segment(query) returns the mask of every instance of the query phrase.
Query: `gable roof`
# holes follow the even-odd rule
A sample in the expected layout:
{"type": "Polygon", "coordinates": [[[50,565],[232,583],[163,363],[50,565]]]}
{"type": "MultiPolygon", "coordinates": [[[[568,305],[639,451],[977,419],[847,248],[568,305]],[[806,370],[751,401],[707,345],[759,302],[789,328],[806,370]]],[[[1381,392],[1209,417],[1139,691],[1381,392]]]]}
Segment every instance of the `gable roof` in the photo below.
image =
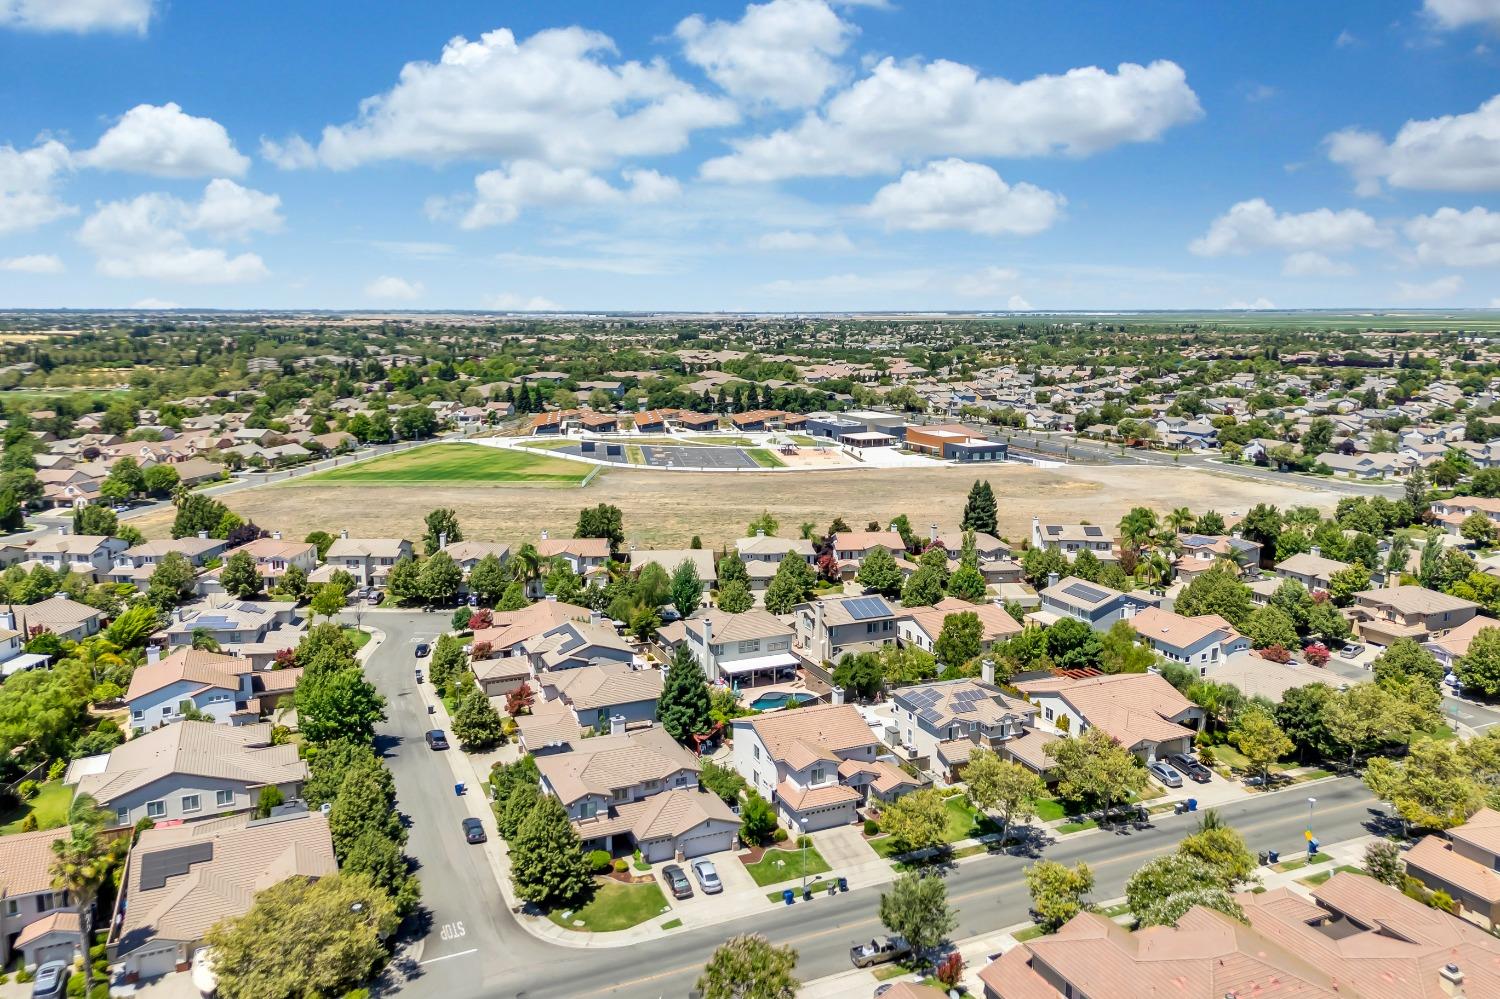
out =
{"type": "Polygon", "coordinates": [[[254,787],[305,780],[308,766],[299,759],[296,745],[271,745],[271,723],[231,726],[199,721],[184,721],[140,735],[111,750],[102,771],[82,775],[77,783],[77,794],[88,794],[105,807],[118,798],[174,774],[225,779],[254,787]]]}
{"type": "Polygon", "coordinates": [[[1100,728],[1128,749],[1144,741],[1159,742],[1194,735],[1194,730],[1168,720],[1195,707],[1159,674],[1140,673],[1083,677],[1059,676],[1021,682],[1015,685],[1025,693],[1050,693],[1061,697],[1090,725],[1100,728]]]}
{"type": "Polygon", "coordinates": [[[699,768],[696,758],[661,728],[651,728],[644,731],[615,736],[601,736],[579,741],[570,752],[536,758],[535,762],[540,773],[563,802],[569,804],[589,794],[608,797],[614,790],[633,786],[648,780],[663,780],[682,770],[697,772],[699,768]]]}
{"type": "Polygon", "coordinates": [[[241,675],[251,670],[251,664],[243,658],[184,647],[157,662],[140,666],[132,675],[129,689],[124,697],[128,702],[148,695],[179,681],[188,681],[198,684],[203,688],[217,687],[233,690],[239,689],[241,675]]]}
{"type": "Polygon", "coordinates": [[[51,866],[55,858],[52,843],[69,835],[69,828],[63,828],[26,832],[0,837],[0,894],[8,898],[50,890],[52,881],[51,866]]]}
{"type": "Polygon", "coordinates": [[[975,614],[979,619],[983,628],[981,638],[985,642],[998,641],[1020,632],[1022,628],[1003,608],[992,603],[975,604],[959,599],[945,596],[933,606],[909,610],[906,616],[934,641],[939,637],[949,616],[966,612],[975,614]]]}
{"type": "Polygon", "coordinates": [[[658,669],[633,669],[628,662],[607,662],[576,668],[545,673],[540,681],[543,685],[551,687],[578,712],[660,698],[663,689],[664,674],[658,669]]]}
{"type": "Polygon", "coordinates": [[[832,754],[878,743],[867,724],[853,704],[808,706],[790,711],[779,711],[736,721],[752,727],[774,760],[786,760],[793,755],[803,756],[810,751],[832,754]]]}

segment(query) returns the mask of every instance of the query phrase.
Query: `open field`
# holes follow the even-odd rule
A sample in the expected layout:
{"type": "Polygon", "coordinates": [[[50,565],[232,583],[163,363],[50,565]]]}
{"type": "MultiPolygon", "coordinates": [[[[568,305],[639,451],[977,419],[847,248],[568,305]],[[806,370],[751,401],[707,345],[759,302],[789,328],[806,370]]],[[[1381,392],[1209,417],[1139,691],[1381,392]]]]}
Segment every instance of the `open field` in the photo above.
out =
{"type": "MultiPolygon", "coordinates": [[[[314,475],[287,484],[228,493],[220,498],[243,517],[298,538],[311,531],[348,529],[354,537],[421,536],[423,516],[437,506],[454,507],[468,539],[513,541],[537,537],[544,528],[554,537],[569,536],[580,507],[606,501],[622,508],[628,542],[644,547],[684,547],[694,534],[715,549],[742,535],[749,520],[767,508],[781,521],[783,533],[795,535],[799,523],[813,520],[821,530],[838,514],[855,526],[907,512],[920,534],[934,521],[947,531],[957,528],[970,484],[977,478],[989,479],[998,500],[1000,532],[1015,542],[1027,536],[1033,513],[1056,520],[1114,525],[1131,506],[1146,505],[1163,512],[1178,506],[1242,514],[1257,502],[1333,509],[1339,496],[1312,483],[1266,482],[1188,469],[1165,469],[1155,466],[1069,466],[1053,469],[1008,464],[988,467],[865,468],[811,472],[680,473],[642,468],[607,467],[584,490],[539,491],[535,485],[500,478],[488,485],[363,479],[319,482],[314,475]]],[[[171,509],[131,520],[148,537],[165,537],[171,528],[171,509]]],[[[585,475],[590,466],[568,463],[568,471],[585,475]]],[[[563,462],[531,455],[531,461],[563,462]]]]}
{"type": "Polygon", "coordinates": [[[558,485],[578,485],[590,470],[586,465],[524,452],[456,443],[440,443],[330,469],[297,480],[298,485],[345,483],[356,485],[397,483],[412,484],[536,483],[558,485]]]}

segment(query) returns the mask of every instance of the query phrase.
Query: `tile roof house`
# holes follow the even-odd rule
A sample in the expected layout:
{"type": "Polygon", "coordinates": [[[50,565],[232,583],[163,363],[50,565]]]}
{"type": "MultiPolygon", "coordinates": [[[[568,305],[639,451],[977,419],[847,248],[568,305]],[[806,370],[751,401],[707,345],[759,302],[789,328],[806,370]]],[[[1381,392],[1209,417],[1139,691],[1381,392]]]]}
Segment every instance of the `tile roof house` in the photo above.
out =
{"type": "Polygon", "coordinates": [[[630,568],[633,574],[650,564],[659,565],[670,577],[682,562],[686,561],[692,564],[702,584],[704,593],[717,587],[717,566],[713,551],[705,549],[633,549],[629,552],[630,568]]]}
{"type": "Polygon", "coordinates": [[[994,686],[992,667],[985,666],[986,678],[939,681],[899,688],[891,695],[896,732],[892,744],[897,744],[917,766],[957,777],[976,746],[996,751],[1004,759],[1008,743],[1023,736],[1038,712],[1029,702],[1009,696],[994,686]]]}
{"type": "Polygon", "coordinates": [[[1427,642],[1424,646],[1447,669],[1452,669],[1459,658],[1467,654],[1474,638],[1484,629],[1500,627],[1500,620],[1484,616],[1475,616],[1447,632],[1444,636],[1427,642]]]}
{"type": "Polygon", "coordinates": [[[1320,549],[1315,545],[1310,552],[1296,554],[1276,564],[1274,571],[1276,576],[1297,581],[1310,591],[1329,591],[1330,585],[1332,575],[1349,568],[1349,563],[1322,557],[1320,549]]]}
{"type": "Polygon", "coordinates": [[[524,646],[533,671],[538,677],[548,671],[569,669],[608,662],[630,664],[634,658],[634,652],[630,644],[597,614],[591,620],[584,622],[569,620],[525,642],[524,646]]]}
{"type": "Polygon", "coordinates": [[[129,542],[115,537],[55,533],[36,538],[27,548],[25,558],[19,565],[29,572],[34,565],[41,565],[57,573],[71,572],[97,582],[105,578],[113,566],[115,557],[129,547],[129,542]]]}
{"type": "Polygon", "coordinates": [[[412,557],[414,547],[408,540],[391,538],[371,539],[350,538],[344,529],[329,547],[324,556],[324,570],[329,573],[340,568],[353,576],[359,586],[383,588],[395,563],[401,559],[412,557]]]}
{"type": "Polygon", "coordinates": [[[1447,830],[1446,838],[1429,834],[1404,854],[1406,870],[1430,889],[1446,891],[1458,904],[1464,915],[1491,930],[1500,924],[1500,862],[1500,812],[1486,807],[1479,810],[1464,823],[1447,830]]]}
{"type": "Polygon", "coordinates": [[[132,825],[143,818],[190,820],[253,809],[262,787],[276,786],[287,800],[298,797],[308,772],[294,744],[271,745],[271,723],[230,726],[198,721],[185,721],[141,734],[105,754],[76,760],[69,767],[66,781],[110,811],[117,826],[132,825]]]}
{"type": "Polygon", "coordinates": [[[279,531],[268,537],[259,538],[247,543],[229,554],[243,553],[255,560],[256,568],[268,587],[274,586],[292,565],[309,575],[317,566],[317,547],[311,543],[283,540],[279,531]]]}
{"type": "Polygon", "coordinates": [[[796,646],[802,655],[815,661],[835,662],[846,653],[873,650],[896,641],[898,633],[898,621],[907,613],[878,596],[833,596],[817,598],[795,608],[796,646]]]}
{"type": "Polygon", "coordinates": [[[1456,628],[1474,618],[1480,606],[1472,601],[1413,585],[1402,585],[1364,591],[1354,594],[1354,604],[1351,611],[1359,636],[1372,644],[1385,647],[1401,637],[1409,637],[1420,643],[1443,638],[1456,628]]]}
{"type": "Polygon", "coordinates": [[[891,774],[874,775],[881,744],[854,705],[837,704],[804,707],[733,720],[733,765],[754,789],[773,804],[782,823],[797,834],[853,823],[869,792],[871,780],[890,779],[891,774]]]}
{"type": "Polygon", "coordinates": [[[1062,552],[1071,562],[1081,550],[1090,550],[1102,561],[1114,560],[1113,539],[1105,528],[1095,525],[1043,523],[1039,517],[1033,515],[1031,531],[1031,546],[1062,552]]]}
{"type": "Polygon", "coordinates": [[[1063,675],[1019,682],[1015,685],[1040,709],[1041,720],[1076,735],[1091,727],[1100,728],[1126,748],[1147,760],[1187,751],[1204,718],[1203,709],[1186,699],[1158,673],[1104,675],[1081,678],[1063,675]]]}
{"type": "Polygon", "coordinates": [[[1075,576],[1070,576],[1052,582],[1039,593],[1039,610],[1026,615],[1028,621],[1048,626],[1064,617],[1070,617],[1088,624],[1096,631],[1106,632],[1118,621],[1128,619],[1140,610],[1153,604],[1152,598],[1137,592],[1125,593],[1101,584],[1092,583],[1075,576]]]}
{"type": "Polygon", "coordinates": [[[486,696],[495,696],[510,692],[532,676],[531,662],[526,652],[526,643],[569,621],[588,623],[593,613],[589,608],[558,601],[549,597],[516,611],[493,613],[491,627],[476,630],[472,637],[470,666],[486,696]],[[472,659],[472,650],[489,646],[488,657],[472,659]]]}
{"type": "Polygon", "coordinates": [[[660,669],[635,667],[627,662],[605,662],[600,664],[547,672],[538,677],[539,692],[546,701],[559,700],[569,708],[577,725],[600,733],[609,732],[615,727],[649,723],[655,720],[658,701],[663,689],[664,674],[660,669]]]}
{"type": "Polygon", "coordinates": [[[543,560],[560,557],[567,561],[572,571],[581,576],[586,576],[602,568],[611,556],[609,540],[601,538],[550,539],[544,531],[542,537],[534,546],[543,560]]]}
{"type": "Polygon", "coordinates": [[[975,604],[952,597],[944,597],[931,607],[911,609],[898,623],[898,637],[902,645],[914,645],[931,653],[945,623],[950,616],[962,613],[973,613],[979,617],[982,628],[981,646],[987,650],[995,641],[1002,641],[1020,632],[1022,628],[1003,608],[991,603],[975,604]]]}
{"type": "Polygon", "coordinates": [[[54,958],[70,960],[76,952],[77,920],[67,894],[53,889],[51,867],[55,857],[51,844],[69,834],[65,828],[18,833],[0,837],[0,958],[8,968],[13,954],[18,950],[25,952],[27,965],[32,966],[54,958]],[[50,932],[59,919],[66,920],[71,915],[73,936],[65,942],[39,939],[50,932]]]}
{"type": "Polygon", "coordinates": [[[1127,619],[1141,640],[1163,658],[1196,667],[1204,677],[1211,665],[1220,662],[1229,656],[1250,649],[1250,641],[1220,616],[1211,614],[1188,617],[1153,607],[1146,607],[1127,619]]]}
{"type": "Polygon", "coordinates": [[[227,543],[223,540],[198,537],[142,542],[117,555],[107,578],[112,582],[128,583],[144,590],[149,584],[150,576],[169,553],[182,554],[195,568],[201,568],[208,560],[222,556],[227,543]]]}
{"type": "Polygon", "coordinates": [[[302,668],[256,671],[248,658],[180,647],[164,658],[156,660],[157,646],[150,646],[147,663],[134,670],[125,699],[135,733],[182,720],[188,704],[214,722],[242,725],[256,722],[296,685],[302,668]]]}
{"type": "Polygon", "coordinates": [[[28,605],[15,604],[7,607],[15,622],[14,627],[23,636],[31,636],[43,631],[52,633],[61,638],[79,641],[98,633],[103,616],[102,612],[64,596],[59,595],[28,605]]]}
{"type": "Polygon", "coordinates": [[[108,942],[109,959],[122,963],[127,983],[187,969],[210,927],[223,920],[242,915],[251,908],[257,893],[293,877],[315,879],[338,872],[327,819],[318,812],[297,811],[254,821],[246,813],[210,821],[144,830],[129,854],[108,942]]]}
{"type": "Polygon", "coordinates": [[[760,600],[784,557],[794,556],[803,558],[809,565],[813,565],[817,556],[811,540],[770,537],[758,531],[757,536],[737,539],[735,543],[737,551],[749,575],[749,590],[760,600]]]}
{"type": "Polygon", "coordinates": [[[757,676],[776,675],[796,668],[801,662],[791,651],[795,634],[794,627],[780,617],[758,609],[732,614],[712,608],[682,622],[683,639],[703,669],[709,682],[742,683],[757,676]]]}

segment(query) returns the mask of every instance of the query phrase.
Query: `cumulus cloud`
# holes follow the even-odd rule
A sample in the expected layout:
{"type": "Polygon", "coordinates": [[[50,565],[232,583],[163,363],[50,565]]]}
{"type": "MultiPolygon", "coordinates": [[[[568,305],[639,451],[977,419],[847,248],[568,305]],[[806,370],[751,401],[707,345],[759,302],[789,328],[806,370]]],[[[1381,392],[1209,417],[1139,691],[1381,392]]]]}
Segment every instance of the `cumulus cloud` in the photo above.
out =
{"type": "Polygon", "coordinates": [[[0,0],[0,25],[39,31],[66,31],[80,33],[96,31],[113,31],[145,33],[153,13],[154,0],[0,0]]]}
{"type": "Polygon", "coordinates": [[[497,310],[508,311],[560,311],[562,306],[542,296],[528,296],[511,292],[501,292],[490,296],[485,301],[486,307],[497,310]]]}
{"type": "Polygon", "coordinates": [[[1413,283],[1401,282],[1397,284],[1396,296],[1399,301],[1414,303],[1444,302],[1449,300],[1463,288],[1464,284],[1463,278],[1458,275],[1448,275],[1423,283],[1413,283]]]}
{"type": "Polygon", "coordinates": [[[1357,273],[1355,268],[1347,262],[1334,260],[1321,253],[1314,251],[1299,251],[1288,256],[1283,263],[1282,274],[1291,277],[1343,277],[1352,276],[1357,273]]]}
{"type": "Polygon", "coordinates": [[[853,250],[853,244],[842,231],[817,232],[790,230],[781,230],[760,235],[754,242],[755,249],[777,252],[841,251],[853,250]]]}
{"type": "Polygon", "coordinates": [[[60,258],[55,255],[45,254],[34,254],[0,259],[0,271],[34,274],[56,274],[64,272],[65,268],[60,258]]]}
{"type": "Polygon", "coordinates": [[[954,291],[962,296],[991,298],[1013,290],[1020,276],[1018,271],[1010,268],[990,266],[973,273],[961,275],[954,283],[954,291]]]}
{"type": "Polygon", "coordinates": [[[275,232],[282,226],[279,197],[248,189],[222,177],[207,184],[201,199],[192,203],[158,192],[102,205],[87,219],[78,234],[79,241],[96,255],[98,271],[110,277],[147,278],[198,284],[228,284],[259,280],[269,273],[261,257],[249,251],[232,255],[222,247],[194,245],[191,236],[200,235],[219,243],[245,240],[257,233],[275,232]]]}
{"type": "Polygon", "coordinates": [[[1500,265],[1500,212],[1492,212],[1482,207],[1475,207],[1463,212],[1451,207],[1442,207],[1432,214],[1413,218],[1405,226],[1406,235],[1414,242],[1418,259],[1425,263],[1464,267],[1500,265]]]}
{"type": "Polygon", "coordinates": [[[71,168],[71,156],[66,147],[55,140],[46,140],[26,150],[17,150],[11,145],[0,146],[0,234],[32,229],[51,221],[75,213],[77,209],[61,201],[54,192],[58,176],[71,168]]]}
{"type": "Polygon", "coordinates": [[[1471,112],[1428,119],[1407,121],[1389,143],[1378,133],[1353,127],[1328,135],[1324,144],[1330,160],[1347,168],[1355,180],[1357,192],[1365,196],[1379,193],[1383,183],[1398,188],[1457,191],[1480,191],[1500,189],[1500,96],[1495,96],[1471,112]]]}
{"type": "Polygon", "coordinates": [[[368,298],[391,301],[410,301],[419,298],[425,290],[423,283],[419,281],[410,281],[397,276],[383,275],[378,277],[365,286],[364,293],[368,298]]]}
{"type": "Polygon", "coordinates": [[[732,142],[733,154],[707,161],[701,169],[706,178],[736,182],[766,181],[799,176],[854,176],[893,171],[908,163],[930,156],[1019,157],[1059,154],[1085,156],[1125,143],[1156,140],[1170,127],[1198,119],[1203,113],[1181,67],[1169,61],[1120,65],[1114,74],[1097,67],[1076,68],[1061,75],[1042,75],[1017,84],[999,77],[982,77],[974,68],[949,61],[897,61],[889,57],[876,64],[868,76],[834,95],[821,111],[808,113],[795,127],[732,142]]]}
{"type": "Polygon", "coordinates": [[[1443,28],[1452,29],[1479,24],[1500,30],[1500,0],[1424,0],[1423,10],[1435,24],[1443,28]]]}
{"type": "MultiPolygon", "coordinates": [[[[508,167],[484,172],[474,179],[475,192],[471,203],[460,219],[462,228],[472,229],[511,223],[528,207],[571,207],[610,205],[628,202],[643,204],[668,200],[681,192],[678,182],[653,170],[630,170],[621,175],[629,186],[621,189],[582,167],[555,168],[535,161],[521,161],[508,167]]],[[[430,206],[429,214],[442,217],[454,203],[439,201],[430,206]]]]}
{"type": "Polygon", "coordinates": [[[190,178],[210,176],[241,176],[249,166],[249,159],[237,151],[224,127],[213,119],[187,115],[176,102],[159,106],[140,104],[126,112],[101,138],[93,149],[79,154],[78,161],[85,166],[139,173],[171,178],[190,178]]]}
{"type": "MultiPolygon", "coordinates": [[[[412,61],[401,69],[399,81],[387,92],[365,99],[354,122],[326,127],[316,148],[316,161],[335,169],[347,169],[373,161],[399,159],[438,163],[467,158],[532,160],[556,166],[602,167],[625,157],[674,153],[684,148],[694,130],[735,123],[739,114],[731,101],[703,94],[674,75],[664,62],[608,62],[616,49],[609,36],[575,27],[543,30],[520,42],[507,28],[488,32],[474,42],[460,36],[447,43],[438,62],[412,61]]],[[[262,146],[268,158],[282,166],[306,166],[313,160],[313,145],[295,137],[262,146]]]]}
{"type": "Polygon", "coordinates": [[[954,158],[931,163],[907,172],[896,181],[881,188],[864,212],[869,216],[883,221],[889,229],[920,230],[957,229],[985,235],[1032,235],[1048,228],[1055,222],[1066,199],[1059,195],[1027,183],[1009,185],[991,167],[954,158]]]}
{"type": "Polygon", "coordinates": [[[843,78],[843,71],[835,60],[845,52],[855,28],[840,18],[824,0],[771,0],[767,3],[748,5],[739,22],[707,21],[697,13],[684,19],[675,28],[686,58],[726,91],[744,103],[768,105],[779,108],[810,107],[843,78]]]}
{"type": "Polygon", "coordinates": [[[1369,215],[1354,208],[1338,211],[1322,208],[1302,213],[1278,213],[1263,199],[1257,198],[1237,203],[1227,212],[1213,221],[1205,235],[1189,244],[1190,252],[1202,256],[1217,256],[1269,249],[1290,251],[1319,250],[1327,251],[1379,246],[1389,242],[1389,234],[1369,215]]]}

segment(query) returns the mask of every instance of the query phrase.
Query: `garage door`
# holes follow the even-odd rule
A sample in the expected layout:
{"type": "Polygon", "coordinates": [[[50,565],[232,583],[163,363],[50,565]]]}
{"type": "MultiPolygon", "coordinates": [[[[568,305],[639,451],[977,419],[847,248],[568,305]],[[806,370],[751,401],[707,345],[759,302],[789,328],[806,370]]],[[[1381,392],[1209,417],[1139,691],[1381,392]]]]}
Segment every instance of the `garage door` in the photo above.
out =
{"type": "Polygon", "coordinates": [[[139,976],[144,979],[158,977],[175,971],[177,950],[175,945],[165,947],[140,951],[135,957],[139,976]]]}
{"type": "Polygon", "coordinates": [[[733,831],[726,831],[686,837],[679,842],[685,857],[691,859],[709,854],[728,850],[733,846],[733,831]]]}
{"type": "Polygon", "coordinates": [[[62,960],[70,963],[76,951],[76,944],[69,940],[34,949],[32,953],[34,962],[39,966],[53,960],[62,960]]]}

